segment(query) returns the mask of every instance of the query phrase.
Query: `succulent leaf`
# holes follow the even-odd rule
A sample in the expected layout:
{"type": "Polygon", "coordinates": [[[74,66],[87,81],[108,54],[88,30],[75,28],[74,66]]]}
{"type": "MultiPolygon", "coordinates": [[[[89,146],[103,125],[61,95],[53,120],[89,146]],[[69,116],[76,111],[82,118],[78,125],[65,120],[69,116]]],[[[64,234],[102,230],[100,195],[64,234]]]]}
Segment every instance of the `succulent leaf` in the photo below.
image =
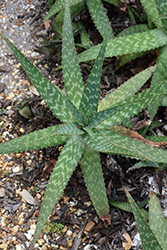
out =
{"type": "MultiPolygon", "coordinates": [[[[65,6],[66,0],[57,0],[50,10],[48,14],[45,16],[44,23],[51,17],[61,10],[65,8],[65,6]]],[[[70,4],[68,5],[72,6],[78,4],[78,3],[84,1],[82,0],[69,0],[70,4]]]]}
{"type": "MultiPolygon", "coordinates": [[[[132,212],[132,210],[130,204],[126,202],[113,201],[109,200],[109,203],[113,206],[128,212],[132,212]]],[[[140,203],[137,204],[140,209],[140,210],[142,214],[145,218],[147,221],[149,217],[149,216],[147,211],[141,207],[143,206],[149,202],[147,200],[144,204],[144,205],[141,204],[140,206],[140,203]]]]}
{"type": "Polygon", "coordinates": [[[167,137],[165,136],[147,136],[147,140],[148,139],[155,142],[167,142],[167,137]]]}
{"type": "Polygon", "coordinates": [[[112,141],[112,139],[113,133],[110,138],[106,137],[109,135],[110,137],[110,134],[108,130],[106,131],[103,130],[103,134],[102,132],[95,129],[93,129],[93,132],[96,139],[96,140],[97,141],[93,140],[91,136],[87,134],[81,135],[84,141],[84,143],[94,150],[106,153],[110,153],[119,155],[123,155],[129,157],[131,157],[137,159],[142,159],[142,155],[138,152],[134,152],[134,151],[130,149],[125,147],[121,147],[117,146],[116,142],[112,141]],[[107,136],[106,134],[107,132],[107,136]]]}
{"type": "Polygon", "coordinates": [[[86,147],[82,158],[81,159],[81,166],[84,178],[90,197],[98,215],[103,218],[105,218],[109,217],[109,209],[105,186],[101,167],[100,158],[99,152],[97,152],[93,150],[88,147],[86,147]]]}
{"type": "Polygon", "coordinates": [[[79,129],[77,123],[73,122],[72,123],[62,124],[57,128],[54,129],[49,133],[43,137],[43,136],[37,141],[42,140],[45,138],[46,138],[57,135],[80,135],[86,133],[83,130],[79,129]]]}
{"type": "MultiPolygon", "coordinates": [[[[115,126],[110,128],[111,130],[107,130],[107,129],[99,131],[104,138],[106,138],[107,141],[111,143],[111,145],[115,145],[115,146],[126,150],[131,152],[135,157],[136,154],[136,156],[140,155],[140,159],[144,159],[148,161],[162,162],[166,163],[167,161],[167,152],[163,150],[156,148],[140,142],[132,139],[121,134],[119,134],[120,132],[117,133],[117,127],[119,128],[119,126],[115,126]],[[110,131],[112,130],[113,128],[113,131],[110,131]]],[[[94,132],[96,137],[97,142],[98,144],[98,138],[97,133],[94,132]]],[[[111,147],[111,153],[113,149],[114,150],[115,149],[111,147]]]]}
{"type": "MultiPolygon", "coordinates": [[[[136,33],[140,32],[147,31],[149,30],[148,26],[144,24],[139,24],[141,25],[137,25],[131,26],[125,29],[117,35],[117,37],[121,37],[127,35],[136,33]]],[[[143,52],[139,52],[131,54],[124,55],[120,56],[118,60],[117,65],[118,68],[122,66],[128,62],[144,55],[148,53],[148,51],[141,51],[143,52]]]]}
{"type": "Polygon", "coordinates": [[[118,107],[115,107],[108,109],[103,110],[99,112],[94,113],[88,118],[88,122],[90,127],[93,128],[100,123],[105,120],[112,115],[116,114],[117,112],[121,110],[121,106],[116,106],[118,107]]]}
{"type": "Polygon", "coordinates": [[[126,189],[124,187],[126,195],[129,202],[135,218],[139,231],[142,243],[143,249],[146,250],[162,250],[162,249],[153,232],[147,223],[138,207],[133,199],[126,189]]]}
{"type": "Polygon", "coordinates": [[[97,125],[96,128],[101,129],[108,128],[113,126],[117,124],[121,124],[123,121],[127,120],[132,117],[139,112],[159,99],[166,93],[167,89],[167,81],[164,81],[163,84],[160,82],[156,85],[152,86],[151,88],[147,89],[140,93],[126,100],[124,104],[122,104],[121,110],[117,112],[118,113],[112,115],[108,118],[102,122],[97,125]]]}
{"type": "Polygon", "coordinates": [[[67,142],[62,151],[52,173],[45,192],[41,209],[35,235],[33,241],[34,245],[47,219],[58,200],[63,192],[73,172],[83,153],[85,145],[81,139],[80,136],[72,136],[67,142]]]}
{"type": "Polygon", "coordinates": [[[145,0],[141,0],[141,2],[144,8],[151,20],[151,21],[155,23],[156,27],[162,27],[162,23],[159,17],[158,9],[157,8],[156,4],[156,0],[148,0],[150,1],[145,0]]]}
{"type": "Polygon", "coordinates": [[[141,161],[137,163],[128,170],[128,171],[141,168],[142,167],[156,167],[154,168],[159,169],[159,164],[157,162],[147,161],[141,161]]]}
{"type": "Polygon", "coordinates": [[[72,121],[74,120],[73,115],[66,101],[66,97],[62,91],[56,86],[53,86],[42,74],[14,45],[2,34],[0,34],[0,36],[4,39],[16,56],[17,58],[20,62],[28,76],[38,91],[40,95],[45,101],[46,104],[50,109],[61,121],[66,122],[72,121]]]}
{"type": "Polygon", "coordinates": [[[160,20],[161,20],[163,27],[166,33],[167,33],[167,4],[166,0],[156,0],[156,4],[158,11],[160,20]]]}
{"type": "Polygon", "coordinates": [[[83,128],[90,136],[96,143],[96,138],[93,131],[90,127],[91,126],[87,126],[83,128]]]}
{"type": "Polygon", "coordinates": [[[62,144],[67,141],[68,137],[67,135],[60,135],[53,137],[44,138],[42,141],[41,138],[49,135],[51,131],[60,127],[60,125],[55,125],[57,126],[54,126],[39,130],[34,132],[20,137],[0,144],[0,154],[7,154],[30,150],[36,149],[53,146],[57,145],[62,144]]]}
{"type": "Polygon", "coordinates": [[[108,17],[106,13],[102,4],[101,0],[92,1],[88,0],[86,0],[86,4],[87,6],[92,19],[95,25],[103,38],[105,37],[105,33],[107,29],[109,27],[109,38],[114,38],[114,35],[111,26],[110,27],[109,26],[109,22],[108,17]]]}
{"type": "Polygon", "coordinates": [[[104,1],[114,5],[117,6],[119,6],[119,0],[104,0],[104,1]]]}
{"type": "Polygon", "coordinates": [[[107,40],[107,33],[106,35],[100,49],[98,56],[91,73],[88,79],[84,89],[80,105],[79,109],[84,116],[88,115],[89,116],[93,113],[97,111],[99,97],[100,91],[100,84],[101,74],[103,62],[104,54],[106,46],[107,40]]]}
{"type": "MultiPolygon", "coordinates": [[[[164,81],[162,80],[167,79],[167,68],[166,70],[165,65],[167,65],[167,46],[164,46],[164,47],[160,49],[160,52],[156,63],[158,67],[157,68],[153,75],[152,79],[151,84],[152,85],[156,84],[158,81],[164,81]]],[[[157,112],[158,108],[160,105],[161,98],[160,98],[155,102],[149,107],[148,106],[148,110],[150,114],[150,118],[152,121],[154,117],[157,112]]]]}
{"type": "Polygon", "coordinates": [[[68,98],[71,100],[76,107],[79,107],[83,89],[83,84],[82,77],[80,69],[78,62],[76,51],[74,44],[74,42],[71,23],[69,5],[69,1],[66,0],[66,5],[64,21],[63,32],[62,54],[62,59],[63,75],[66,93],[68,98]]]}
{"type": "Polygon", "coordinates": [[[111,93],[103,98],[99,103],[98,109],[99,111],[101,110],[110,108],[114,106],[118,103],[120,102],[120,103],[129,97],[133,96],[151,76],[154,71],[156,70],[157,66],[157,65],[151,67],[146,69],[132,77],[111,93]]]}
{"type": "Polygon", "coordinates": [[[150,193],[149,210],[149,221],[150,227],[154,233],[162,248],[163,249],[165,250],[167,245],[167,224],[165,220],[157,197],[154,193],[150,193]]]}
{"type": "MultiPolygon", "coordinates": [[[[158,29],[151,30],[122,37],[117,37],[108,41],[105,54],[105,57],[111,57],[115,56],[122,55],[139,52],[158,48],[167,44],[167,37],[162,28],[158,28],[158,29]]],[[[92,60],[97,58],[98,52],[100,47],[100,43],[99,45],[92,47],[78,55],[79,62],[87,61],[92,60]]]]}

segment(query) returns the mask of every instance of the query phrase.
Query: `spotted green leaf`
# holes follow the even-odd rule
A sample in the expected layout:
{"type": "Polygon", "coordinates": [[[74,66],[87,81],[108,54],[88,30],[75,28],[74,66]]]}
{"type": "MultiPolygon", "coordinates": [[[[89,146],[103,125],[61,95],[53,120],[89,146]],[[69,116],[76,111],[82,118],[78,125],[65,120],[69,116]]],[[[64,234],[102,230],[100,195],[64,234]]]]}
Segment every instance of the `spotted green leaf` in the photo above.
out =
{"type": "MultiPolygon", "coordinates": [[[[45,16],[44,23],[51,17],[57,13],[61,10],[65,8],[65,6],[66,0],[57,0],[50,10],[48,14],[45,16]]],[[[84,1],[82,0],[69,0],[70,4],[68,5],[72,6],[78,4],[78,3],[84,1]]]]}
{"type": "Polygon", "coordinates": [[[120,103],[129,97],[130,97],[135,94],[150,77],[157,67],[157,65],[155,65],[137,74],[128,80],[114,91],[108,95],[99,102],[98,111],[110,108],[114,106],[118,103],[120,102],[120,103]]]}
{"type": "Polygon", "coordinates": [[[158,200],[156,195],[153,193],[150,194],[149,209],[149,221],[150,227],[154,233],[162,248],[163,249],[165,250],[167,245],[167,224],[164,218],[164,216],[161,210],[161,208],[158,200]]]}
{"type": "Polygon", "coordinates": [[[81,37],[80,35],[81,43],[85,48],[90,48],[90,42],[88,34],[85,28],[83,27],[81,31],[81,37]]]}
{"type": "Polygon", "coordinates": [[[49,133],[55,129],[57,129],[61,126],[59,125],[55,125],[57,126],[54,126],[39,130],[34,132],[20,137],[0,144],[0,155],[3,154],[7,154],[14,153],[22,151],[32,150],[41,148],[53,146],[65,143],[67,141],[68,137],[69,136],[64,135],[60,135],[53,137],[45,138],[44,140],[40,140],[41,138],[46,136],[47,137],[49,133]]]}
{"type": "Polygon", "coordinates": [[[140,0],[147,14],[151,20],[151,21],[155,23],[156,27],[161,27],[162,25],[162,23],[159,17],[158,9],[157,8],[156,4],[156,0],[140,0]]]}
{"type": "Polygon", "coordinates": [[[90,196],[94,206],[98,214],[103,218],[108,217],[109,213],[108,199],[107,198],[105,187],[104,180],[101,167],[100,158],[99,152],[97,152],[93,150],[86,146],[83,156],[81,160],[81,167],[86,185],[90,196]]]}
{"type": "Polygon", "coordinates": [[[156,0],[156,4],[158,11],[160,20],[161,20],[163,27],[166,33],[167,33],[167,1],[165,0],[156,0]]]}
{"type": "Polygon", "coordinates": [[[84,141],[84,143],[94,150],[106,153],[110,153],[119,155],[123,155],[129,157],[131,157],[137,159],[142,159],[143,155],[138,152],[128,148],[121,146],[121,147],[116,143],[118,142],[114,141],[113,133],[109,133],[111,132],[108,130],[99,131],[95,129],[93,129],[94,137],[95,135],[96,140],[95,140],[88,134],[81,135],[84,141]]]}
{"type": "MultiPolygon", "coordinates": [[[[156,29],[143,32],[129,35],[122,37],[117,37],[108,41],[105,54],[105,57],[111,57],[115,56],[122,55],[139,52],[153,49],[158,48],[167,44],[167,37],[165,33],[162,28],[158,28],[160,29],[156,29]]],[[[100,47],[100,43],[99,45],[92,47],[89,49],[78,55],[79,61],[80,62],[92,60],[97,58],[98,52],[100,47]]]]}
{"type": "Polygon", "coordinates": [[[62,151],[52,173],[46,189],[41,208],[38,222],[35,235],[33,241],[33,243],[35,243],[46,221],[55,205],[63,192],[67,184],[83,153],[85,145],[82,141],[80,137],[81,136],[72,136],[67,142],[62,151]]]}
{"type": "Polygon", "coordinates": [[[63,31],[62,55],[63,79],[64,77],[65,88],[67,96],[73,103],[76,107],[79,107],[83,89],[83,84],[82,77],[78,62],[76,51],[74,44],[72,29],[70,16],[69,7],[68,1],[66,1],[67,5],[67,8],[65,9],[65,13],[63,31]]]}
{"type": "Polygon", "coordinates": [[[85,87],[83,93],[79,109],[84,116],[89,116],[93,113],[97,111],[98,103],[100,92],[100,84],[101,74],[103,62],[104,54],[106,46],[107,38],[107,33],[101,47],[98,56],[91,73],[88,79],[85,87]]]}
{"type": "Polygon", "coordinates": [[[20,62],[28,76],[38,91],[40,95],[45,101],[46,104],[50,109],[60,120],[64,122],[68,122],[74,120],[73,114],[68,106],[66,101],[66,97],[62,91],[56,86],[53,86],[42,74],[14,45],[2,34],[0,34],[0,36],[4,39],[16,56],[17,58],[20,62]]]}
{"type": "Polygon", "coordinates": [[[158,169],[159,169],[159,164],[157,162],[147,161],[141,161],[137,163],[128,170],[131,170],[138,169],[142,167],[154,167],[158,169]]]}
{"type": "Polygon", "coordinates": [[[94,134],[96,139],[96,143],[88,134],[81,135],[86,145],[87,145],[91,148],[97,151],[102,151],[100,152],[122,155],[137,159],[143,159],[143,160],[159,162],[166,163],[167,161],[167,152],[140,142],[127,137],[129,135],[124,135],[124,131],[122,132],[119,126],[116,126],[109,129],[99,130],[93,129],[94,134]]]}
{"type": "Polygon", "coordinates": [[[88,135],[89,133],[89,135],[96,143],[96,138],[93,131],[89,125],[83,128],[87,133],[88,135]]]}
{"type": "Polygon", "coordinates": [[[135,218],[137,224],[138,230],[139,228],[140,237],[142,242],[143,250],[161,250],[163,249],[159,243],[155,235],[147,223],[144,217],[133,199],[126,189],[125,190],[125,191],[127,198],[129,202],[135,218]]]}
{"type": "Polygon", "coordinates": [[[167,137],[165,136],[147,136],[147,139],[151,140],[155,142],[167,142],[167,137]]]}
{"type": "Polygon", "coordinates": [[[105,0],[105,2],[107,2],[116,6],[119,6],[119,0],[105,0]]]}
{"type": "Polygon", "coordinates": [[[111,26],[110,27],[109,26],[109,22],[108,17],[106,13],[102,4],[101,0],[92,1],[88,0],[86,0],[86,4],[87,6],[92,19],[95,25],[103,38],[105,37],[105,33],[107,29],[109,27],[109,34],[109,38],[114,38],[114,34],[113,34],[111,26]]]}
{"type": "Polygon", "coordinates": [[[107,128],[113,126],[117,124],[121,124],[124,121],[132,117],[136,114],[162,97],[167,90],[167,81],[164,81],[163,84],[160,82],[156,85],[155,85],[148,89],[132,97],[127,100],[125,100],[125,104],[122,104],[121,110],[111,116],[96,126],[98,129],[102,129],[107,128]]]}
{"type": "MultiPolygon", "coordinates": [[[[141,159],[149,161],[152,161],[166,163],[167,161],[167,152],[158,148],[153,147],[148,145],[132,139],[128,137],[124,135],[124,131],[126,133],[120,126],[113,126],[115,127],[111,127],[110,130],[104,129],[106,130],[101,130],[101,133],[105,138],[116,146],[130,151],[132,155],[140,155],[141,159]]],[[[97,140],[97,137],[95,133],[96,138],[97,140]]]]}
{"type": "MultiPolygon", "coordinates": [[[[157,68],[153,75],[151,83],[153,85],[154,83],[155,85],[157,81],[164,81],[162,80],[167,79],[167,68],[164,66],[167,65],[167,46],[164,46],[164,47],[160,49],[160,52],[158,57],[157,62],[156,61],[158,67],[157,68]]],[[[154,117],[157,112],[158,108],[160,105],[161,98],[158,99],[158,100],[151,105],[148,109],[150,116],[150,117],[152,121],[154,117]]],[[[166,94],[166,93],[167,92],[163,93],[166,94]]]]}
{"type": "Polygon", "coordinates": [[[46,135],[41,137],[38,141],[40,140],[44,140],[42,139],[57,135],[79,135],[84,134],[84,131],[78,128],[78,127],[77,123],[73,122],[74,123],[70,123],[64,124],[66,123],[61,124],[59,127],[55,128],[53,128],[53,130],[49,133],[46,135]]]}
{"type": "Polygon", "coordinates": [[[115,114],[119,111],[121,110],[121,105],[119,106],[108,109],[103,110],[99,112],[94,113],[88,118],[88,122],[90,127],[93,128],[103,121],[110,117],[111,116],[115,114]]]}
{"type": "MultiPolygon", "coordinates": [[[[125,29],[121,32],[119,33],[117,37],[128,35],[140,32],[147,31],[149,30],[148,26],[145,24],[141,24],[137,25],[131,26],[125,29]]],[[[122,66],[128,62],[144,55],[148,53],[148,51],[141,51],[143,52],[139,52],[131,54],[124,55],[120,56],[117,63],[117,67],[121,67],[122,66]]]]}
{"type": "MultiPolygon", "coordinates": [[[[113,206],[128,212],[132,212],[132,210],[130,204],[126,202],[122,202],[109,200],[109,203],[113,206]]],[[[143,202],[141,202],[137,204],[140,209],[140,210],[142,214],[145,218],[147,221],[149,217],[149,216],[147,211],[145,209],[141,208],[148,203],[148,200],[147,200],[143,202]]]]}

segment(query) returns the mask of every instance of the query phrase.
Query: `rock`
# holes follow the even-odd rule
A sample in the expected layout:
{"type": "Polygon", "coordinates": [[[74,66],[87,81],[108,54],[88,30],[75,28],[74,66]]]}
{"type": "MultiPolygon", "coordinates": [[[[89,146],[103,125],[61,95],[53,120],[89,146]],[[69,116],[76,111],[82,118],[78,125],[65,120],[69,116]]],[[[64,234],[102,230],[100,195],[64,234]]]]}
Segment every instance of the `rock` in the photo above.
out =
{"type": "Polygon", "coordinates": [[[5,189],[4,188],[0,188],[0,197],[4,197],[5,195],[5,189]]]}
{"type": "Polygon", "coordinates": [[[0,85],[0,93],[2,93],[3,92],[5,88],[5,84],[1,82],[0,85]]]}
{"type": "Polygon", "coordinates": [[[26,202],[32,205],[33,205],[35,201],[33,197],[27,190],[23,189],[24,190],[20,192],[21,195],[26,202]]]}

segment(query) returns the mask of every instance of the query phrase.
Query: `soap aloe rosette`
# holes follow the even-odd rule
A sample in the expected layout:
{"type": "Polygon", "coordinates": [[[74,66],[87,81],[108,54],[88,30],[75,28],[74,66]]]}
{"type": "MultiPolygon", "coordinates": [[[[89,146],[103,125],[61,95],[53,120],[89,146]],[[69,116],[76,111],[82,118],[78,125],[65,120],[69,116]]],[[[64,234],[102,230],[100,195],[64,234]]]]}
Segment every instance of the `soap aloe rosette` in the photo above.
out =
{"type": "Polygon", "coordinates": [[[62,58],[63,74],[66,93],[65,95],[58,87],[51,84],[25,56],[3,35],[1,35],[17,57],[29,77],[50,110],[61,120],[62,124],[54,126],[28,134],[10,141],[0,144],[0,154],[6,154],[53,146],[66,143],[60,155],[52,173],[45,192],[33,243],[35,243],[49,215],[60,197],[77,165],[80,163],[86,185],[92,201],[98,215],[103,219],[109,219],[109,208],[101,166],[99,152],[123,155],[134,158],[159,162],[167,162],[167,152],[150,146],[129,138],[129,129],[123,127],[118,125],[128,120],[143,109],[150,105],[163,96],[167,89],[167,82],[163,81],[156,83],[150,88],[136,95],[135,94],[150,77],[155,70],[157,66],[153,66],[143,71],[126,82],[120,87],[99,102],[101,71],[108,37],[110,33],[108,28],[103,42],[99,47],[98,55],[94,66],[85,86],[84,86],[74,44],[70,17],[69,4],[68,0],[66,0],[66,4],[63,31],[62,58]]]}

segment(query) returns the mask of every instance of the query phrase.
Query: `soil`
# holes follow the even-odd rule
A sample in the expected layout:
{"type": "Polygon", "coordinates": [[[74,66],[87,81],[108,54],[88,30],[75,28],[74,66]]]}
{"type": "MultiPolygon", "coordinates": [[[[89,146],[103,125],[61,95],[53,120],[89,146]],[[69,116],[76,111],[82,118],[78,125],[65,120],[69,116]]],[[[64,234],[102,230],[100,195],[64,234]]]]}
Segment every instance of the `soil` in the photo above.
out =
{"type": "MultiPolygon", "coordinates": [[[[85,250],[92,249],[106,250],[113,249],[120,250],[127,249],[122,245],[126,240],[124,233],[128,233],[132,250],[142,250],[141,244],[135,221],[132,214],[110,206],[111,225],[101,220],[96,214],[85,185],[80,166],[77,166],[64,192],[49,217],[48,224],[41,233],[34,249],[69,249],[74,250],[81,249],[85,250]],[[52,233],[51,226],[55,227],[52,233]]],[[[0,249],[29,249],[34,234],[45,189],[51,173],[61,151],[61,146],[1,156],[0,161],[0,249]]],[[[61,123],[44,104],[20,65],[8,47],[1,38],[0,43],[1,52],[0,73],[0,143],[36,130],[61,123]]],[[[27,56],[52,83],[64,90],[62,72],[52,70],[61,63],[59,59],[53,60],[52,55],[41,54],[34,52],[35,46],[42,47],[44,38],[50,37],[52,33],[51,29],[46,30],[43,20],[48,10],[47,1],[23,1],[17,0],[0,3],[0,22],[1,26],[0,31],[9,38],[13,40],[14,44],[27,56]]],[[[162,172],[160,178],[157,178],[157,172],[152,168],[143,168],[126,173],[137,161],[126,157],[101,154],[101,161],[108,199],[116,201],[127,201],[123,188],[124,185],[131,194],[136,202],[147,200],[149,192],[153,190],[159,197],[164,215],[167,216],[166,208],[166,186],[167,180],[166,171],[162,172]]],[[[101,98],[135,74],[149,66],[156,58],[156,53],[151,53],[129,63],[117,70],[116,65],[116,58],[110,60],[106,58],[104,64],[109,65],[108,71],[104,71],[102,75],[101,98]]],[[[124,9],[108,11],[109,18],[113,19],[112,26],[116,33],[120,32],[131,24],[130,18],[124,9]]],[[[165,108],[160,107],[156,119],[163,121],[163,125],[155,131],[164,135],[162,127],[167,123],[164,116],[165,108]]],[[[91,22],[92,38],[94,43],[102,38],[91,22]]],[[[81,64],[84,80],[88,77],[88,70],[81,64]]],[[[85,25],[90,16],[86,11],[81,17],[85,18],[85,25]]],[[[147,115],[142,113],[142,120],[147,115]]],[[[108,4],[104,3],[107,9],[108,4]]]]}

